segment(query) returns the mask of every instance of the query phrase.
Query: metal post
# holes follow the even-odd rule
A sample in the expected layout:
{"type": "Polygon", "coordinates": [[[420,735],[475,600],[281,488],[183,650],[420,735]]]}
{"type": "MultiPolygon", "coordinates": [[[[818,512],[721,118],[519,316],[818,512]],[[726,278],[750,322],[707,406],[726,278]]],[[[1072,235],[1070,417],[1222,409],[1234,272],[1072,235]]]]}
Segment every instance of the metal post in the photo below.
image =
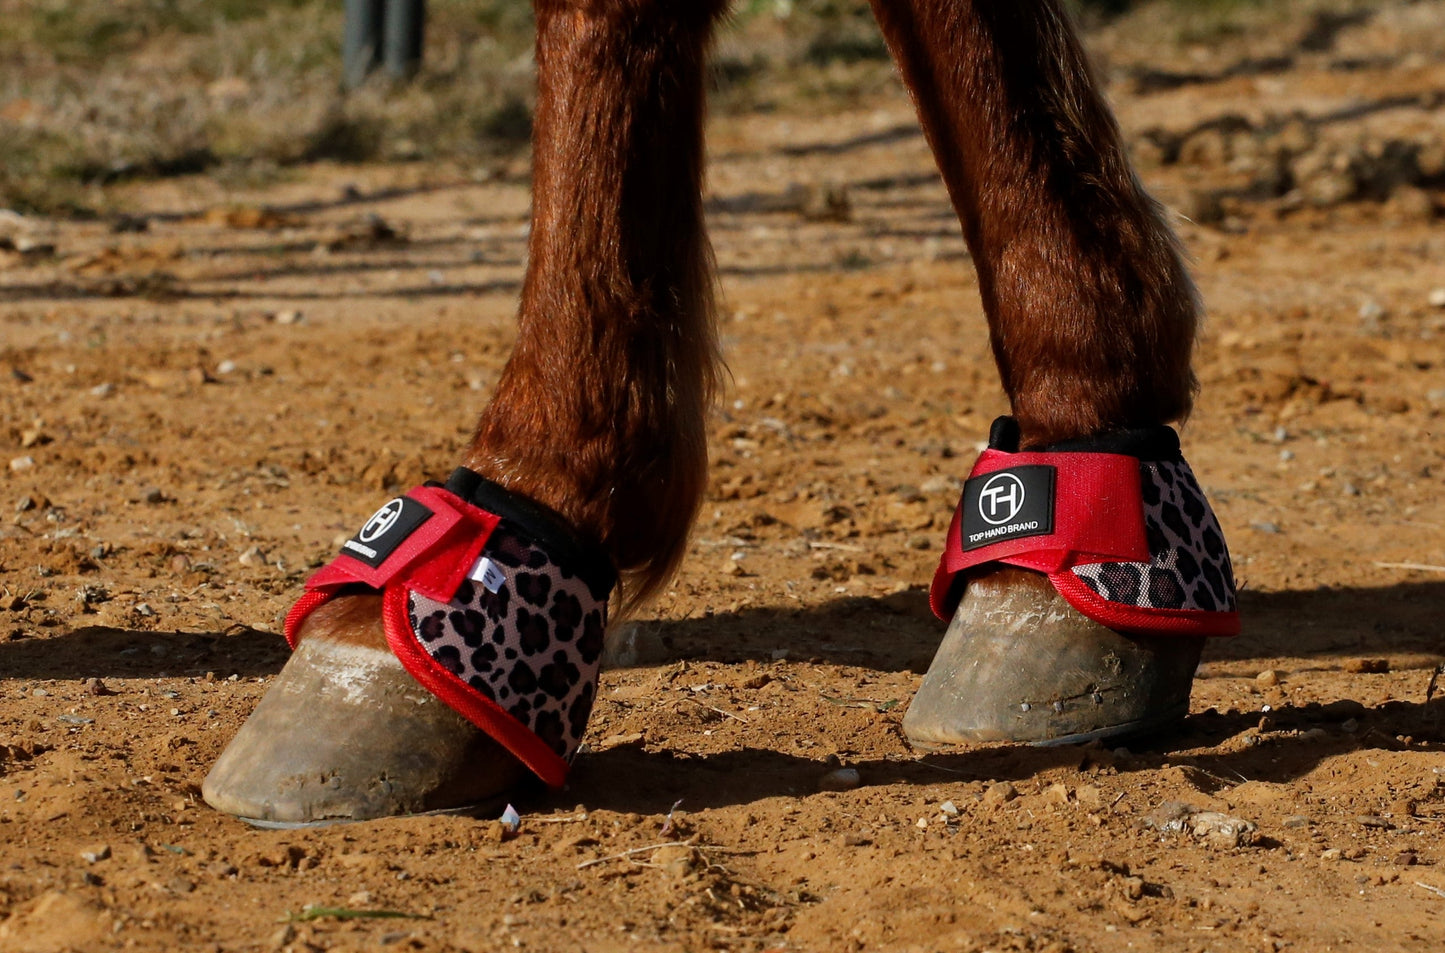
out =
{"type": "Polygon", "coordinates": [[[419,69],[422,58],[426,0],[385,0],[385,9],[383,33],[383,57],[386,70],[395,79],[401,80],[411,78],[419,69]]]}
{"type": "Polygon", "coordinates": [[[384,0],[344,0],[343,67],[343,82],[346,89],[354,89],[360,86],[381,60],[384,0]]]}

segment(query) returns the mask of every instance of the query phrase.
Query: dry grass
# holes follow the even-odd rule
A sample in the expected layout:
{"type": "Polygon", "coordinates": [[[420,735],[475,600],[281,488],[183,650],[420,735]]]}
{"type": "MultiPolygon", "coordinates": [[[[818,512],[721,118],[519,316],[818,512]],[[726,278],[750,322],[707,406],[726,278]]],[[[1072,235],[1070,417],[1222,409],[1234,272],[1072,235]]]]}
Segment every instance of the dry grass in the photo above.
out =
{"type": "MultiPolygon", "coordinates": [[[[203,171],[252,179],[310,160],[446,159],[479,163],[526,147],[532,91],[530,0],[430,0],[426,63],[414,82],[395,85],[382,75],[348,95],[340,87],[341,4],[335,0],[0,0],[0,206],[28,212],[87,214],[107,209],[105,185],[123,178],[203,171]]],[[[738,0],[713,60],[715,110],[774,109],[802,99],[840,109],[897,82],[865,0],[738,0]]],[[[1258,17],[1260,8],[1309,5],[1316,0],[1155,0],[1192,38],[1212,32],[1227,36],[1230,24],[1258,17]]],[[[1128,0],[1073,0],[1096,22],[1134,4],[1128,0]]]]}

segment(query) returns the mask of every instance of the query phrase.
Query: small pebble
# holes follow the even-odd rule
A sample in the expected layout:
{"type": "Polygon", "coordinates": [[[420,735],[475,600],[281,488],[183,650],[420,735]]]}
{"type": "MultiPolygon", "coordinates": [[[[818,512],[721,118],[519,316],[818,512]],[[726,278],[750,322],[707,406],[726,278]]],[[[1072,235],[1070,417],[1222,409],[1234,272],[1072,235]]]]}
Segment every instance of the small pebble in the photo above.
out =
{"type": "Polygon", "coordinates": [[[1347,660],[1344,667],[1346,672],[1360,674],[1378,674],[1388,672],[1390,667],[1388,659],[1382,658],[1359,658],[1347,660]]]}
{"type": "Polygon", "coordinates": [[[843,767],[828,772],[821,777],[818,782],[818,790],[823,791],[846,791],[855,789],[861,785],[861,776],[857,768],[843,767]]]}
{"type": "Polygon", "coordinates": [[[89,391],[90,395],[99,398],[103,398],[111,396],[115,391],[115,385],[111,383],[107,382],[92,387],[89,391]]]}
{"type": "Polygon", "coordinates": [[[1414,866],[1418,861],[1417,855],[1412,851],[1407,850],[1401,852],[1394,857],[1394,864],[1398,866],[1414,866]]]}
{"type": "Polygon", "coordinates": [[[1355,818],[1356,822],[1362,826],[1374,828],[1390,829],[1394,826],[1390,821],[1383,817],[1376,815],[1360,815],[1355,818]]]}
{"type": "Polygon", "coordinates": [[[983,797],[984,804],[997,805],[1009,802],[1018,797],[1018,792],[1010,782],[1000,781],[989,786],[985,791],[983,797]]]}
{"type": "Polygon", "coordinates": [[[1287,828],[1304,828],[1310,826],[1310,821],[1308,817],[1301,815],[1292,815],[1284,819],[1283,826],[1287,828]]]}
{"type": "Polygon", "coordinates": [[[1271,669],[1260,672],[1254,680],[1260,685],[1270,687],[1278,685],[1280,681],[1278,673],[1271,669]]]}
{"type": "Polygon", "coordinates": [[[252,546],[244,551],[238,558],[238,562],[244,566],[251,567],[262,566],[266,564],[266,554],[257,546],[252,546]]]}
{"type": "Polygon", "coordinates": [[[22,472],[31,469],[35,467],[35,459],[29,455],[13,458],[9,462],[9,469],[13,472],[22,472]]]}
{"type": "Polygon", "coordinates": [[[1431,290],[1428,295],[1427,300],[1430,306],[1437,308],[1445,308],[1445,287],[1439,287],[1431,290]]]}
{"type": "Polygon", "coordinates": [[[81,858],[87,862],[93,864],[108,859],[112,853],[109,845],[100,845],[81,852],[81,858]]]}
{"type": "Polygon", "coordinates": [[[284,310],[274,314],[274,320],[276,324],[285,326],[298,324],[304,321],[304,313],[298,310],[284,310]]]}
{"type": "Polygon", "coordinates": [[[1343,851],[1338,848],[1331,848],[1323,851],[1320,856],[1322,860],[1329,861],[1340,861],[1343,857],[1343,851]]]}
{"type": "Polygon", "coordinates": [[[843,835],[841,839],[843,846],[854,847],[866,846],[872,843],[871,839],[862,834],[849,832],[843,835]]]}
{"type": "Polygon", "coordinates": [[[940,813],[949,817],[957,817],[960,812],[956,805],[950,799],[939,806],[940,813]]]}

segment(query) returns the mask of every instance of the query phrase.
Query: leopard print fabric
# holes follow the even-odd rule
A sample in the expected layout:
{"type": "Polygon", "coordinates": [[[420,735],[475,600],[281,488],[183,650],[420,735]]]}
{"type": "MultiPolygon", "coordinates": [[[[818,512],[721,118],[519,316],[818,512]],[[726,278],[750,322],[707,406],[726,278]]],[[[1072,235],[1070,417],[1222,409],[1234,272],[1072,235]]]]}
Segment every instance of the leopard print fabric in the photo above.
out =
{"type": "Polygon", "coordinates": [[[449,603],[442,603],[409,591],[408,612],[411,628],[432,658],[528,728],[562,758],[569,760],[579,747],[595,698],[607,611],[607,596],[594,596],[586,582],[553,561],[541,547],[502,524],[493,531],[471,575],[482,577],[465,580],[449,603]],[[480,572],[486,560],[491,562],[495,575],[480,572]]]}
{"type": "Polygon", "coordinates": [[[1147,541],[1151,557],[1149,562],[1097,563],[1073,567],[1072,572],[1091,589],[1110,602],[1136,607],[1230,613],[1236,609],[1235,583],[1223,534],[1212,510],[1187,463],[1181,460],[1173,462],[1140,462],[1147,541]]]}

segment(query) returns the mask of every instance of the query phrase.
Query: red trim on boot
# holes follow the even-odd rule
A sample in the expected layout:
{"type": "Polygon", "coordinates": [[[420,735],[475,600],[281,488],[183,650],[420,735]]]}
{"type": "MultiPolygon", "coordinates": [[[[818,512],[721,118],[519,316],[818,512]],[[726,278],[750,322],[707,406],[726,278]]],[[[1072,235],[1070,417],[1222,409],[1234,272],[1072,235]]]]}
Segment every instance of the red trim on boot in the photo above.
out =
{"type": "Polygon", "coordinates": [[[1241,624],[1238,611],[1204,613],[1197,611],[1120,605],[1104,599],[1071,572],[1049,573],[1049,578],[1057,591],[1080,613],[1100,624],[1114,630],[1137,635],[1155,635],[1159,634],[1219,637],[1231,637],[1240,634],[1241,624]]]}

